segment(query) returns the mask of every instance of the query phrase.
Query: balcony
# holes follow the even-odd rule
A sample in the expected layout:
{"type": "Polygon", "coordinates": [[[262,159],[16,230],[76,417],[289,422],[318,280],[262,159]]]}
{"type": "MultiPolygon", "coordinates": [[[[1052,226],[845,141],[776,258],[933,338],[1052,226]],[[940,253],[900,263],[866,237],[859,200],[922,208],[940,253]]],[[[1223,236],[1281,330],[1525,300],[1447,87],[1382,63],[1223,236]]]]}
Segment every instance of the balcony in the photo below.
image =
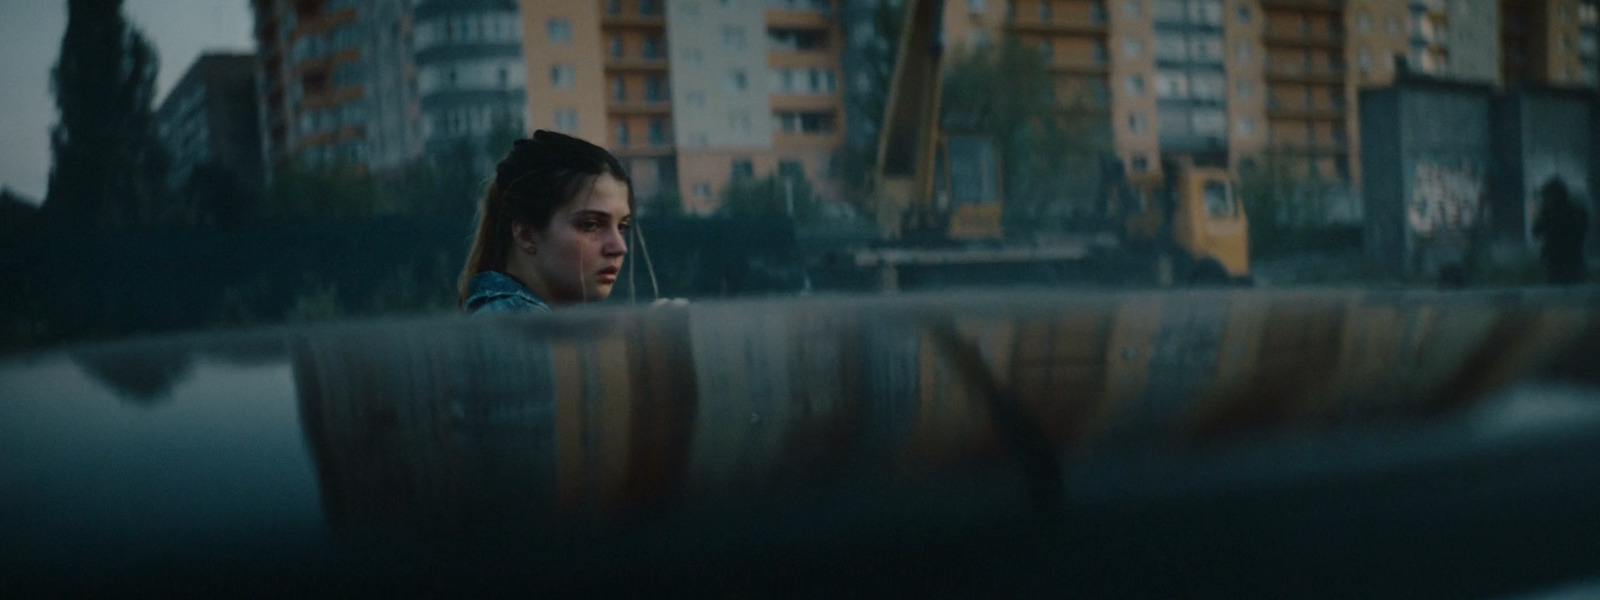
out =
{"type": "Polygon", "coordinates": [[[1343,107],[1325,104],[1308,106],[1303,104],[1268,102],[1267,115],[1270,119],[1295,120],[1339,120],[1346,117],[1345,111],[1343,107]]]}
{"type": "Polygon", "coordinates": [[[613,71],[666,71],[669,63],[665,57],[649,58],[633,56],[615,57],[608,56],[605,60],[604,68],[613,71]]]}
{"type": "Polygon", "coordinates": [[[1344,84],[1345,71],[1340,67],[1332,67],[1310,68],[1297,64],[1269,64],[1265,70],[1265,79],[1270,82],[1286,82],[1316,84],[1344,84]]]}
{"type": "Polygon", "coordinates": [[[625,100],[619,101],[613,100],[607,102],[606,110],[609,114],[618,115],[644,115],[661,116],[670,114],[672,109],[672,102],[665,100],[655,101],[633,100],[625,100]]]}
{"type": "Polygon", "coordinates": [[[648,15],[636,13],[628,14],[613,14],[607,13],[602,16],[601,22],[602,26],[609,27],[665,28],[666,22],[665,17],[661,14],[652,14],[648,15]]]}
{"type": "Polygon", "coordinates": [[[1344,0],[1260,0],[1260,4],[1263,10],[1286,10],[1323,12],[1337,14],[1342,14],[1345,4],[1344,0]]]}
{"type": "Polygon", "coordinates": [[[1089,35],[1106,35],[1109,27],[1103,22],[1081,21],[1065,21],[1019,20],[1010,23],[1010,27],[1015,33],[1030,34],[1066,34],[1089,35]]]}
{"type": "Polygon", "coordinates": [[[1110,72],[1108,62],[1103,60],[1081,60],[1060,60],[1049,63],[1046,69],[1053,74],[1075,74],[1106,75],[1110,72]]]}
{"type": "Polygon", "coordinates": [[[1264,36],[1264,44],[1271,46],[1292,46],[1299,47],[1332,48],[1342,47],[1345,43],[1345,35],[1343,31],[1312,32],[1302,32],[1272,31],[1268,30],[1264,36]]]}

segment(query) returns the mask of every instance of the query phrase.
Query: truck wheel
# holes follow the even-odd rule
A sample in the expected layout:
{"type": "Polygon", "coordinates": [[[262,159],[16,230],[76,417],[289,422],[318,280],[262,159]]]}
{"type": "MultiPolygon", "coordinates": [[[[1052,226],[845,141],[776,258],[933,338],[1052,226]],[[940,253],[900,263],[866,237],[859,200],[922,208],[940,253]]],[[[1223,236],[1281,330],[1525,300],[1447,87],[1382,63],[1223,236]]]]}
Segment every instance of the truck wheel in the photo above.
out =
{"type": "Polygon", "coordinates": [[[1206,259],[1195,264],[1190,274],[1189,283],[1196,286],[1211,287],[1227,286],[1232,281],[1225,270],[1217,261],[1206,259]]]}

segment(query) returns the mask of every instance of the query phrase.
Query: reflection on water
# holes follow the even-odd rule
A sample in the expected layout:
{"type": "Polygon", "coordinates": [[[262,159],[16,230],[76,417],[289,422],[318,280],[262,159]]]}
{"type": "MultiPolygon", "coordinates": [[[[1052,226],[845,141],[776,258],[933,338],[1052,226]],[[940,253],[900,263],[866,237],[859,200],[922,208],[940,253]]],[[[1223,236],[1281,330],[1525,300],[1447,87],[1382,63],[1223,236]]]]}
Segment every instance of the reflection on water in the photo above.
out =
{"type": "MultiPolygon", "coordinates": [[[[321,547],[326,525],[337,539],[374,531],[460,532],[465,524],[523,533],[517,543],[547,544],[523,559],[588,561],[612,570],[620,533],[560,537],[575,524],[625,523],[624,531],[662,531],[654,564],[702,560],[714,546],[740,556],[735,540],[812,539],[809,552],[835,553],[845,532],[872,529],[874,544],[893,543],[885,522],[939,532],[984,515],[1033,515],[1040,489],[1056,494],[1048,506],[1090,519],[1137,519],[1139,498],[1270,497],[1306,486],[1327,486],[1326,503],[1371,502],[1371,491],[1341,501],[1338,481],[1492,455],[1512,431],[1562,421],[1594,438],[1593,378],[1564,389],[1562,404],[1505,400],[1506,386],[1549,371],[1548,366],[1590,363],[1597,330],[1596,291],[1581,290],[1490,295],[1320,291],[934,296],[715,304],[653,310],[586,308],[549,316],[346,323],[307,329],[131,343],[0,363],[0,485],[16,510],[0,511],[1,556],[53,569],[90,558],[114,564],[151,546],[212,547],[262,538],[301,540],[294,555],[321,547]],[[694,523],[693,529],[648,529],[666,523],[694,523]],[[1486,411],[1489,400],[1516,408],[1486,411]]],[[[1409,488],[1420,499],[1449,486],[1409,488]]],[[[1400,488],[1429,478],[1381,480],[1400,488]]]]}

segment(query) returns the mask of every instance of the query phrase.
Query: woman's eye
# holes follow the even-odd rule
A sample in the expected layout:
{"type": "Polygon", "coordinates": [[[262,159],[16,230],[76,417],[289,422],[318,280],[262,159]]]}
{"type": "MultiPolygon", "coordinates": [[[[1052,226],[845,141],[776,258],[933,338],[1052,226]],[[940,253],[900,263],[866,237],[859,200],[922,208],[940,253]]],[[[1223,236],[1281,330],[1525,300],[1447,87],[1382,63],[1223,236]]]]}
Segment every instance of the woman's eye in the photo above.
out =
{"type": "Polygon", "coordinates": [[[583,221],[579,223],[579,227],[582,231],[589,232],[600,230],[600,225],[598,221],[589,220],[587,221],[583,221]]]}
{"type": "Polygon", "coordinates": [[[620,231],[625,232],[631,230],[632,226],[631,222],[623,222],[619,227],[620,231]]]}

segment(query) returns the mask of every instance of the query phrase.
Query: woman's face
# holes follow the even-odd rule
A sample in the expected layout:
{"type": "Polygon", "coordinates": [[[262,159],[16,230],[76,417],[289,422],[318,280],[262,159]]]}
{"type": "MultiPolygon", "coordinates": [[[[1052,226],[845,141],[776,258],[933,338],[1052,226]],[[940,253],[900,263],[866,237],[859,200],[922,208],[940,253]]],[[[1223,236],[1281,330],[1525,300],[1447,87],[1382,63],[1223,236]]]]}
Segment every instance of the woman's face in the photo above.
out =
{"type": "Polygon", "coordinates": [[[627,185],[610,174],[598,175],[587,191],[556,211],[547,227],[531,238],[533,281],[527,282],[535,293],[553,305],[560,305],[602,300],[608,297],[619,275],[627,249],[625,237],[631,225],[627,185]]]}

